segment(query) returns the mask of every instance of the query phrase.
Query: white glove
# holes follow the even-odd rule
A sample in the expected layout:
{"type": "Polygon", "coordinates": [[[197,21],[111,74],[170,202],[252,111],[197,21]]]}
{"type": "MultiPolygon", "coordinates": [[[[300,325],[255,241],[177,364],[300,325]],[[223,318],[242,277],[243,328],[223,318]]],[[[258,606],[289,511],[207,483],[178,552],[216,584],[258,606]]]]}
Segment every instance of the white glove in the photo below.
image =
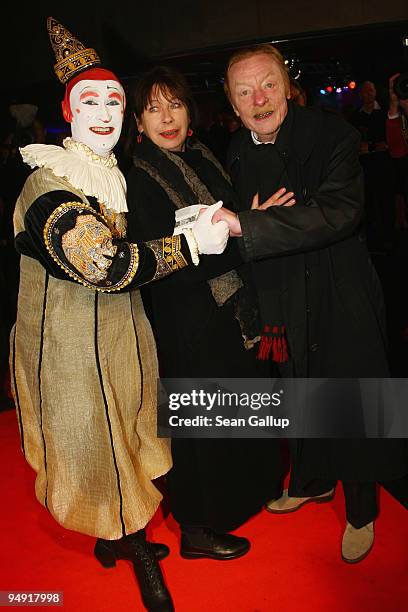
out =
{"type": "Polygon", "coordinates": [[[199,215],[200,210],[204,208],[208,208],[208,206],[199,204],[189,206],[176,210],[175,215],[175,225],[173,235],[177,235],[183,233],[187,229],[192,229],[199,215]]]}
{"type": "Polygon", "coordinates": [[[225,250],[229,236],[229,229],[228,224],[224,221],[220,221],[214,224],[211,221],[214,213],[223,206],[223,202],[220,201],[210,206],[200,215],[191,230],[196,240],[200,254],[221,254],[225,250]]]}

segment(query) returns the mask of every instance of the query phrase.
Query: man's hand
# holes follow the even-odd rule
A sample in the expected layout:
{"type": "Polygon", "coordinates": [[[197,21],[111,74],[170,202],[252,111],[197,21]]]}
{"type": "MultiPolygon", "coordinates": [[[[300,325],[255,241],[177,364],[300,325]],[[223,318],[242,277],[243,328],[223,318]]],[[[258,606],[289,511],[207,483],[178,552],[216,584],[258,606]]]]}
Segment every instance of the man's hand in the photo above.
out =
{"type": "Polygon", "coordinates": [[[229,229],[229,233],[231,237],[242,237],[242,232],[240,222],[237,214],[223,207],[222,207],[213,215],[212,219],[212,223],[218,223],[219,221],[223,221],[227,223],[229,229]]]}
{"type": "Polygon", "coordinates": [[[259,202],[259,195],[257,192],[255,195],[252,202],[251,209],[256,210],[266,210],[272,206],[282,206],[289,207],[293,206],[296,202],[293,192],[287,192],[286,188],[282,188],[270,196],[267,200],[260,205],[259,202]]]}
{"type": "MultiPolygon", "coordinates": [[[[278,206],[291,207],[296,203],[293,192],[287,192],[285,188],[281,188],[260,205],[259,202],[259,193],[255,194],[252,202],[251,209],[254,210],[264,211],[273,206],[278,206]]],[[[213,215],[212,222],[215,223],[222,220],[228,224],[230,235],[232,237],[242,237],[242,231],[238,215],[235,213],[223,207],[222,207],[213,215]]]]}

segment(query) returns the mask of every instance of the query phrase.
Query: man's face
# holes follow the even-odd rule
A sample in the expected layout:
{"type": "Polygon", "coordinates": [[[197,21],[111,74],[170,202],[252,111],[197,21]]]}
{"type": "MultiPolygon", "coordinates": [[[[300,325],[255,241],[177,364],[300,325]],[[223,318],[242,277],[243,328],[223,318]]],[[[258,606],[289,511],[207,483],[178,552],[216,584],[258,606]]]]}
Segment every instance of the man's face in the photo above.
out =
{"type": "Polygon", "coordinates": [[[306,101],[305,96],[295,85],[291,83],[290,86],[290,97],[292,101],[300,106],[306,106],[306,101]]]}
{"type": "Polygon", "coordinates": [[[376,96],[376,89],[373,83],[371,82],[367,82],[362,85],[362,86],[360,90],[360,96],[363,103],[364,104],[372,104],[375,102],[376,96]]]}
{"type": "Polygon", "coordinates": [[[241,60],[232,65],[228,72],[228,82],[232,104],[235,112],[241,119],[244,125],[255,133],[260,141],[269,141],[274,138],[287,114],[287,99],[290,95],[278,63],[269,54],[261,53],[241,60]]]}
{"type": "Polygon", "coordinates": [[[118,141],[121,132],[124,110],[124,92],[120,84],[113,80],[82,80],[75,84],[70,94],[70,104],[73,117],[71,125],[72,136],[74,140],[81,142],[89,147],[96,153],[103,156],[108,155],[118,141]]]}

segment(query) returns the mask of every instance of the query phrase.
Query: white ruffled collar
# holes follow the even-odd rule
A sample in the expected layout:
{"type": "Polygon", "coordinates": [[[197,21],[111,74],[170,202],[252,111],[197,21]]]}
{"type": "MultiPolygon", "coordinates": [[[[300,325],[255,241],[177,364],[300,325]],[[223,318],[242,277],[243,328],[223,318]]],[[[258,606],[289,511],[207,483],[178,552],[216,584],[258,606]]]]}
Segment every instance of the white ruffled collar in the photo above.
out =
{"type": "Polygon", "coordinates": [[[126,201],[126,183],[123,175],[117,166],[117,162],[113,153],[106,157],[102,157],[96,154],[87,146],[70,138],[66,138],[63,142],[64,148],[55,145],[33,144],[20,149],[23,160],[32,168],[43,167],[50,169],[55,175],[67,179],[73,187],[82,191],[87,196],[97,197],[98,202],[116,213],[128,212],[126,201]]]}

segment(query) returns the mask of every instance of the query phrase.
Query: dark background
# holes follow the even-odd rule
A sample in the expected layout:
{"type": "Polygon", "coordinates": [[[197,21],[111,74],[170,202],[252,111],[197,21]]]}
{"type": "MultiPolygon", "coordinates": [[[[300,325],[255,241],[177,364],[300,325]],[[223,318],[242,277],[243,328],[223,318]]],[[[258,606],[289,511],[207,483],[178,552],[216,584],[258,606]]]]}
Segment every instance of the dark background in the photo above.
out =
{"type": "MultiPolygon", "coordinates": [[[[295,73],[301,68],[300,80],[307,90],[310,103],[319,103],[319,89],[330,82],[344,83],[348,78],[360,82],[368,78],[377,83],[379,99],[386,96],[388,76],[408,66],[404,61],[402,39],[408,36],[408,1],[395,0],[391,3],[378,0],[346,0],[336,3],[300,0],[293,2],[282,0],[187,0],[123,3],[119,6],[112,1],[100,0],[95,2],[19,4],[8,19],[3,20],[0,41],[2,68],[0,112],[5,111],[10,102],[33,103],[39,106],[41,115],[48,124],[58,125],[61,121],[59,102],[64,92],[53,73],[54,58],[46,29],[46,16],[51,15],[57,19],[85,44],[96,49],[105,64],[116,72],[126,86],[152,63],[171,63],[186,73],[200,104],[205,123],[207,113],[226,103],[222,91],[222,79],[225,63],[232,50],[245,44],[268,41],[274,42],[287,58],[293,59],[295,73]]],[[[325,104],[339,105],[343,102],[334,96],[325,96],[325,104]]]]}

